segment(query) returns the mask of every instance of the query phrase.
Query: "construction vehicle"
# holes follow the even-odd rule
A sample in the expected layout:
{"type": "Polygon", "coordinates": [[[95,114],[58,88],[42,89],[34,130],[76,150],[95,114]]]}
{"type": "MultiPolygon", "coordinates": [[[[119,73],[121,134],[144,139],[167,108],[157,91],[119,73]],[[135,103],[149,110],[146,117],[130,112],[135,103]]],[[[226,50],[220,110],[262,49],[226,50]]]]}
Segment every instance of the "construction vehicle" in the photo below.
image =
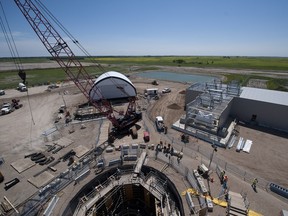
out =
{"type": "Polygon", "coordinates": [[[12,99],[12,107],[16,109],[18,109],[22,107],[23,105],[24,104],[20,104],[20,100],[18,99],[12,99]]]}
{"type": "Polygon", "coordinates": [[[3,103],[1,110],[1,114],[3,115],[8,114],[12,112],[16,109],[18,109],[22,107],[23,105],[19,103],[21,101],[18,99],[12,99],[12,102],[10,103],[3,103]]]}
{"type": "MultiPolygon", "coordinates": [[[[100,86],[97,86],[97,82],[94,82],[81,63],[76,57],[66,42],[50,22],[44,15],[44,13],[49,15],[53,21],[56,19],[47,9],[40,1],[35,2],[32,0],[14,0],[14,1],[41,41],[53,58],[65,72],[74,83],[85,96],[88,100],[90,104],[94,106],[110,120],[113,126],[111,133],[116,134],[123,130],[126,130],[133,126],[134,124],[142,119],[142,114],[136,111],[136,101],[137,99],[136,94],[130,95],[126,92],[122,85],[118,85],[118,83],[113,80],[109,83],[114,83],[117,92],[121,92],[123,97],[129,102],[124,116],[120,115],[118,111],[112,107],[111,101],[106,97],[105,91],[111,89],[105,89],[100,86]],[[37,4],[41,6],[42,11],[38,8],[37,4]]],[[[87,52],[79,43],[58,21],[56,24],[64,31],[66,30],[66,34],[72,39],[73,43],[79,47],[87,56],[87,52]]],[[[102,66],[97,63],[98,68],[104,72],[102,66]]],[[[110,80],[108,76],[106,80],[110,80]]]]}
{"type": "Polygon", "coordinates": [[[58,87],[60,86],[54,83],[52,84],[50,84],[47,88],[51,90],[52,89],[60,88],[58,87]]]}
{"type": "Polygon", "coordinates": [[[23,92],[27,91],[27,87],[26,86],[24,83],[19,83],[17,89],[18,90],[21,92],[23,92]]]}
{"type": "Polygon", "coordinates": [[[149,88],[144,90],[144,95],[147,96],[154,96],[158,95],[158,88],[149,88]]]}
{"type": "Polygon", "coordinates": [[[153,80],[152,83],[152,85],[159,85],[158,81],[157,80],[153,80]]]}

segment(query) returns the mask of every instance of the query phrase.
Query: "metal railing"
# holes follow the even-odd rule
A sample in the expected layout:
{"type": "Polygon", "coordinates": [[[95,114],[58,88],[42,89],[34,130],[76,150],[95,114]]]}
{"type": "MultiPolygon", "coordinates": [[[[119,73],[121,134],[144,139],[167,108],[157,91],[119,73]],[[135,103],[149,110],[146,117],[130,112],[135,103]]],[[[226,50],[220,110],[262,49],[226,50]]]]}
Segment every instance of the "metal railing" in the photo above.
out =
{"type": "MultiPolygon", "coordinates": [[[[211,167],[215,169],[218,167],[229,172],[247,182],[252,183],[253,179],[256,178],[258,179],[258,183],[257,186],[262,189],[269,191],[269,186],[270,182],[256,175],[244,170],[233,164],[219,158],[214,153],[213,159],[213,163],[212,161],[211,167]]],[[[191,156],[193,157],[191,158],[196,158],[197,153],[198,153],[208,160],[202,160],[201,158],[201,163],[203,163],[208,166],[207,162],[211,157],[212,151],[208,151],[204,148],[198,145],[196,145],[192,143],[187,143],[185,146],[185,153],[184,158],[187,154],[191,156]]],[[[170,143],[175,143],[179,145],[183,145],[183,144],[173,138],[171,138],[168,133],[167,138],[172,142],[170,143]]]]}
{"type": "MultiPolygon", "coordinates": [[[[157,156],[153,154],[151,154],[151,157],[161,161],[169,165],[170,166],[184,177],[189,182],[190,186],[198,191],[201,191],[194,176],[193,171],[188,169],[188,168],[181,163],[178,163],[176,157],[172,156],[170,157],[165,154],[160,152],[160,153],[157,154],[157,156]]],[[[200,209],[196,210],[196,212],[203,208],[206,208],[206,204],[205,200],[202,196],[198,196],[199,200],[200,206],[199,204],[200,209]]]]}

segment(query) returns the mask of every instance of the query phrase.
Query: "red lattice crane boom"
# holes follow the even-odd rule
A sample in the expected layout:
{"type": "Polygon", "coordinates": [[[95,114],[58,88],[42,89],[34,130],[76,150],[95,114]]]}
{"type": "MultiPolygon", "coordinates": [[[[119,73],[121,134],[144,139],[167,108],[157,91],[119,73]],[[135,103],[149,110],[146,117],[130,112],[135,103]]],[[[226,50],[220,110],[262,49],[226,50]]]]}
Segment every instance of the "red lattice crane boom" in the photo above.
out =
{"type": "MultiPolygon", "coordinates": [[[[105,114],[115,128],[120,129],[128,126],[134,123],[140,119],[129,120],[127,121],[120,121],[115,117],[113,108],[108,100],[102,97],[101,96],[101,92],[94,88],[93,93],[97,95],[102,101],[94,101],[89,97],[89,93],[92,88],[94,83],[80,61],[76,58],[74,54],[68,45],[61,36],[45,17],[43,14],[31,0],[14,0],[14,1],[41,41],[48,51],[53,57],[69,77],[81,91],[93,106],[97,108],[100,112],[105,114]]],[[[126,115],[131,115],[136,109],[135,102],[136,98],[130,98],[130,100],[127,111],[126,110],[126,115]]]]}

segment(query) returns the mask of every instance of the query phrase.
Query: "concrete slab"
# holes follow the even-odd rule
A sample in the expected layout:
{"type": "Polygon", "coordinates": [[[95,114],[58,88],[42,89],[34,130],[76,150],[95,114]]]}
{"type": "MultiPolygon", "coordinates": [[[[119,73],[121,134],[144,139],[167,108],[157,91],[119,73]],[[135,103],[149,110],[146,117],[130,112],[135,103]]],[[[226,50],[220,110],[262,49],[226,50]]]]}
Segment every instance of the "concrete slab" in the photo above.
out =
{"type": "Polygon", "coordinates": [[[76,155],[76,157],[80,158],[81,157],[86,154],[89,150],[88,148],[82,145],[80,145],[72,149],[75,151],[76,155]]]}
{"type": "Polygon", "coordinates": [[[64,147],[66,147],[72,144],[74,141],[69,139],[65,137],[61,137],[63,138],[58,139],[60,140],[54,141],[54,144],[64,147]]]}
{"type": "Polygon", "coordinates": [[[108,137],[108,133],[109,123],[108,121],[104,121],[102,125],[101,125],[99,137],[98,142],[99,145],[107,141],[108,137]]]}
{"type": "Polygon", "coordinates": [[[21,173],[26,170],[34,166],[35,164],[36,163],[30,160],[32,159],[28,158],[23,158],[25,159],[20,159],[10,164],[18,173],[21,173]]]}
{"type": "Polygon", "coordinates": [[[26,180],[36,187],[39,188],[45,185],[49,182],[54,178],[54,177],[55,176],[50,173],[46,171],[44,172],[39,175],[35,177],[29,178],[30,179],[26,180]]]}

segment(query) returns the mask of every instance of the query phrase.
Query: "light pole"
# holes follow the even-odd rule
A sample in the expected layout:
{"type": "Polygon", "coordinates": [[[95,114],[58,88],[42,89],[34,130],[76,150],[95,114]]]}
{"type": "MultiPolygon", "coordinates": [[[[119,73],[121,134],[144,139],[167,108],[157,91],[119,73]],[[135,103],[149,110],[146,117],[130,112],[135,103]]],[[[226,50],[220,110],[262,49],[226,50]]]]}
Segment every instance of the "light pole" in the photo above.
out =
{"type": "Polygon", "coordinates": [[[212,145],[213,150],[211,155],[209,164],[208,169],[209,171],[210,169],[210,168],[213,158],[215,150],[217,153],[217,147],[214,143],[214,141],[212,145]]]}

